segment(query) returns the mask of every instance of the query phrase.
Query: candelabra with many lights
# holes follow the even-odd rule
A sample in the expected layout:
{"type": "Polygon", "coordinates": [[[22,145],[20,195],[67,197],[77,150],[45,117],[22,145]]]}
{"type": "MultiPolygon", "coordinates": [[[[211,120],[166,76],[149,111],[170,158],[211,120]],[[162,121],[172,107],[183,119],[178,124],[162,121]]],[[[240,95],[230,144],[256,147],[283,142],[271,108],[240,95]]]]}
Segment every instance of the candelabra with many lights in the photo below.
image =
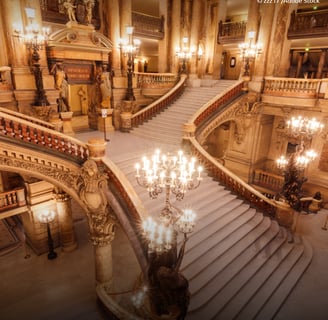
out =
{"type": "Polygon", "coordinates": [[[177,200],[183,200],[185,193],[189,190],[195,189],[199,186],[202,179],[201,175],[202,169],[200,165],[196,170],[196,159],[192,157],[189,161],[180,150],[176,155],[162,155],[157,149],[151,160],[144,156],[142,159],[143,165],[136,164],[136,178],[139,185],[143,187],[147,188],[150,197],[153,199],[157,198],[160,193],[165,192],[165,205],[160,214],[160,224],[158,224],[150,218],[144,222],[144,228],[145,234],[149,240],[149,251],[155,250],[161,252],[165,249],[169,250],[174,240],[173,231],[172,227],[174,226],[176,230],[186,234],[192,232],[194,225],[195,214],[190,210],[181,210],[170,203],[170,195],[173,194],[177,200]]]}
{"type": "Polygon", "coordinates": [[[249,33],[248,31],[248,37],[249,41],[239,44],[240,54],[241,57],[244,64],[244,71],[242,75],[245,79],[250,77],[250,64],[254,61],[257,56],[258,55],[262,53],[262,49],[261,45],[257,43],[252,43],[255,38],[255,33],[254,31],[250,31],[249,33]]]}
{"type": "Polygon", "coordinates": [[[288,202],[291,207],[298,211],[302,210],[300,201],[302,185],[307,180],[304,176],[304,171],[309,164],[317,157],[317,153],[313,149],[308,150],[305,146],[305,141],[311,141],[314,135],[320,133],[324,126],[314,118],[308,118],[300,116],[298,117],[293,117],[287,121],[286,134],[288,136],[299,140],[299,144],[296,151],[287,158],[285,155],[280,156],[276,161],[278,169],[282,170],[284,175],[284,183],[282,191],[279,195],[288,202]]]}
{"type": "Polygon", "coordinates": [[[15,35],[24,43],[31,53],[31,57],[32,71],[34,75],[36,87],[36,96],[34,104],[36,106],[48,106],[50,105],[47,99],[43,84],[42,69],[41,71],[40,56],[39,51],[42,50],[45,45],[49,35],[51,29],[43,27],[44,28],[40,28],[38,24],[33,22],[35,15],[35,9],[31,8],[25,8],[26,14],[30,22],[28,26],[25,28],[25,32],[19,28],[15,28],[15,35]]]}
{"type": "Polygon", "coordinates": [[[161,193],[165,193],[165,205],[159,215],[159,222],[150,217],[143,222],[143,234],[148,245],[148,283],[150,290],[143,290],[139,292],[133,298],[133,302],[140,306],[147,292],[153,311],[158,316],[169,314],[173,305],[178,310],[182,320],[186,314],[189,303],[189,286],[188,281],[180,272],[180,268],[184,254],[185,247],[188,237],[186,236],[194,230],[196,214],[191,210],[187,209],[182,210],[170,203],[170,196],[173,195],[177,200],[181,201],[188,190],[196,189],[200,184],[202,180],[201,174],[202,170],[201,166],[196,167],[196,158],[187,159],[181,150],[175,155],[167,154],[163,154],[157,149],[151,158],[142,157],[142,165],[136,163],[136,179],[139,185],[147,189],[149,195],[152,199],[156,199],[161,193]],[[177,238],[179,231],[184,236],[178,252],[177,238]]]}
{"type": "Polygon", "coordinates": [[[133,88],[134,61],[135,57],[139,51],[141,42],[139,39],[133,39],[133,27],[130,26],[126,28],[127,36],[128,34],[128,39],[121,39],[120,42],[120,48],[123,53],[123,55],[128,57],[127,64],[127,93],[125,99],[125,100],[129,101],[133,101],[136,100],[134,95],[133,88]]]}
{"type": "MultiPolygon", "coordinates": [[[[181,69],[181,73],[186,73],[187,71],[187,63],[192,57],[196,55],[196,49],[193,47],[189,48],[188,44],[189,40],[188,37],[183,37],[182,41],[183,45],[182,48],[178,47],[176,49],[176,55],[182,62],[181,69]]],[[[201,47],[199,47],[197,54],[198,59],[200,59],[202,57],[203,53],[203,51],[201,47]]]]}

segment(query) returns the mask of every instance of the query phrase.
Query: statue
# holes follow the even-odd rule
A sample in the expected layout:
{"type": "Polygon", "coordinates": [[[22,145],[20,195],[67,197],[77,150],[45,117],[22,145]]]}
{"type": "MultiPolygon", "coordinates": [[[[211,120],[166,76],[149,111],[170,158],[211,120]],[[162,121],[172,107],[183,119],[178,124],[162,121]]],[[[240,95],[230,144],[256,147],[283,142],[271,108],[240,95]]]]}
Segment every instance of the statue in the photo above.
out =
{"type": "Polygon", "coordinates": [[[80,97],[81,109],[81,113],[83,114],[87,114],[88,110],[88,104],[87,93],[85,89],[81,86],[77,93],[78,93],[79,97],[80,97]]]}
{"type": "Polygon", "coordinates": [[[95,1],[93,0],[84,0],[85,7],[86,11],[86,22],[89,24],[91,24],[92,18],[92,11],[95,4],[95,1]]]}
{"type": "Polygon", "coordinates": [[[109,108],[110,106],[111,87],[111,85],[108,77],[108,73],[106,72],[105,72],[101,74],[100,81],[101,99],[102,102],[108,102],[107,106],[105,107],[109,108]]]}
{"type": "Polygon", "coordinates": [[[73,2],[72,4],[72,0],[68,0],[63,3],[63,4],[66,10],[67,15],[70,21],[72,21],[76,22],[75,11],[76,6],[74,6],[73,2]]]}

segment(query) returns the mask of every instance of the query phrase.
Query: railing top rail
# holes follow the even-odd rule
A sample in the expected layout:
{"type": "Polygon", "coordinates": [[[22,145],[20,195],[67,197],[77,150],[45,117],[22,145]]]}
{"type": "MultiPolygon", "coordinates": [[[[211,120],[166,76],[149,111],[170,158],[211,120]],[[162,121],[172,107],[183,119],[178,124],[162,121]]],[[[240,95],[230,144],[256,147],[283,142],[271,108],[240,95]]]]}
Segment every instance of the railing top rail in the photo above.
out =
{"type": "Polygon", "coordinates": [[[16,122],[18,122],[27,126],[32,127],[38,130],[52,134],[62,138],[66,140],[68,140],[77,145],[79,145],[87,149],[87,145],[79,140],[73,137],[64,134],[52,129],[43,126],[12,115],[10,115],[4,112],[0,111],[0,117],[2,117],[6,119],[6,120],[10,120],[16,122]]]}
{"type": "Polygon", "coordinates": [[[205,104],[199,109],[189,118],[188,123],[195,123],[196,119],[204,112],[216,101],[221,97],[222,97],[234,88],[242,84],[243,82],[243,80],[239,80],[234,84],[226,89],[222,92],[220,93],[205,104]]]}
{"type": "Polygon", "coordinates": [[[283,77],[279,77],[267,76],[263,78],[266,80],[283,81],[296,81],[313,82],[318,82],[318,83],[322,81],[323,80],[328,81],[328,77],[327,79],[320,79],[302,78],[297,78],[283,77]]]}
{"type": "Polygon", "coordinates": [[[195,137],[190,137],[189,139],[192,144],[203,157],[213,165],[218,168],[227,175],[231,177],[233,180],[239,184],[245,189],[249,191],[260,199],[272,206],[276,207],[276,206],[275,202],[270,199],[266,197],[258,191],[245,182],[240,178],[225,167],[213,157],[206,152],[201,146],[195,137]]]}
{"type": "Polygon", "coordinates": [[[187,78],[187,76],[186,75],[182,75],[180,78],[179,82],[170,90],[165,94],[158,99],[139,111],[132,115],[131,119],[136,118],[149,110],[150,110],[155,106],[166,99],[168,97],[180,87],[182,86],[187,78]]]}
{"type": "Polygon", "coordinates": [[[40,125],[44,127],[54,129],[55,127],[54,125],[50,123],[34,117],[26,115],[22,113],[18,112],[2,107],[0,107],[0,112],[6,113],[6,114],[14,116],[21,119],[24,119],[33,123],[39,124],[40,125]]]}
{"type": "Polygon", "coordinates": [[[178,77],[178,75],[173,73],[166,73],[144,72],[134,72],[134,74],[139,75],[154,76],[154,77],[163,76],[174,77],[178,77]]]}

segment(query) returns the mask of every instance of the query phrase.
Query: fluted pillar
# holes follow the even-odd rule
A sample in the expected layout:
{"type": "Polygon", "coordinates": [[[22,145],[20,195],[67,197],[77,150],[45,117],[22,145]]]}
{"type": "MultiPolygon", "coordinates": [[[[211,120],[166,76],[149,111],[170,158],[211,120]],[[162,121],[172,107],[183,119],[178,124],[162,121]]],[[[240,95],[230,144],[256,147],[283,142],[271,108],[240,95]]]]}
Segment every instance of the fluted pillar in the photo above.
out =
{"type": "Polygon", "coordinates": [[[62,250],[65,252],[70,252],[77,248],[77,244],[74,230],[72,214],[71,205],[71,198],[68,194],[64,193],[57,193],[55,196],[57,206],[57,210],[59,226],[59,230],[62,250]]]}
{"type": "Polygon", "coordinates": [[[171,68],[170,72],[174,73],[178,72],[178,68],[179,64],[178,58],[176,56],[176,48],[181,46],[180,45],[180,33],[181,5],[181,0],[174,0],[172,4],[172,10],[171,15],[172,13],[171,26],[171,59],[172,63],[171,64],[171,68]]]}

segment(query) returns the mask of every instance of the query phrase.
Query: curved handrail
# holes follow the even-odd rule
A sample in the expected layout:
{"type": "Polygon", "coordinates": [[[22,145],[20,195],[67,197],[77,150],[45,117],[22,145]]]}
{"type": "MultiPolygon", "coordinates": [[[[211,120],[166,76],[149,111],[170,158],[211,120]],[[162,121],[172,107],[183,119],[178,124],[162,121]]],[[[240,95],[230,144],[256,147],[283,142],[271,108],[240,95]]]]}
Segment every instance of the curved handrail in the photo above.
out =
{"type": "Polygon", "coordinates": [[[191,151],[207,169],[214,178],[216,178],[232,191],[251,203],[253,206],[262,210],[271,216],[274,217],[276,206],[274,202],[249,185],[225,167],[202,148],[195,135],[197,131],[201,130],[203,124],[207,121],[222,108],[233,100],[241,95],[243,91],[243,82],[241,79],[233,86],[227,89],[222,93],[210,100],[193,115],[185,125],[185,128],[193,128],[191,134],[189,132],[185,132],[184,137],[185,141],[189,141],[191,151]]]}
{"type": "Polygon", "coordinates": [[[188,121],[189,124],[193,124],[197,127],[205,121],[212,115],[214,114],[221,108],[229,102],[241,95],[244,92],[242,91],[243,85],[243,80],[240,80],[235,84],[231,87],[228,88],[213,98],[204,105],[194,114],[192,116],[188,121]]]}
{"type": "Polygon", "coordinates": [[[161,111],[165,108],[177,98],[181,95],[184,89],[185,83],[187,76],[182,74],[178,83],[168,92],[160,98],[138,112],[132,115],[131,120],[131,126],[134,127],[139,125],[161,111]]]}
{"type": "Polygon", "coordinates": [[[245,182],[226,168],[214,158],[207,153],[201,146],[198,142],[194,136],[189,138],[191,149],[191,153],[195,155],[212,176],[217,179],[221,182],[232,191],[251,203],[255,207],[261,209],[261,211],[273,217],[275,216],[276,206],[275,202],[263,195],[258,191],[245,182]]]}
{"type": "Polygon", "coordinates": [[[0,136],[16,139],[18,141],[25,142],[55,150],[66,156],[72,157],[76,162],[84,162],[88,157],[89,152],[86,144],[76,139],[41,125],[9,114],[4,112],[0,111],[0,136]]]}
{"type": "Polygon", "coordinates": [[[0,107],[0,112],[6,113],[6,114],[14,116],[18,118],[26,120],[32,123],[34,123],[50,129],[54,129],[55,131],[55,126],[51,123],[47,122],[37,118],[23,114],[19,112],[15,111],[2,107],[0,107]]]}

